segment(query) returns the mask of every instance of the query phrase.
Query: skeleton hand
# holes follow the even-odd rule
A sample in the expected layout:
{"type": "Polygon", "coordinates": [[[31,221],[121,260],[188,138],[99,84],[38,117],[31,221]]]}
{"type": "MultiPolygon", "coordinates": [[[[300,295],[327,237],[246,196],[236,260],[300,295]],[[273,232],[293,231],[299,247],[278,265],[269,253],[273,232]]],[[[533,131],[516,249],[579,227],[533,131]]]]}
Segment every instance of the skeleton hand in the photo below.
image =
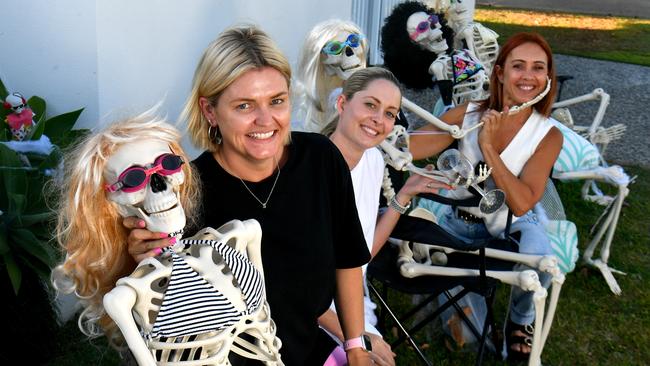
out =
{"type": "Polygon", "coordinates": [[[413,159],[408,149],[408,135],[404,127],[399,125],[396,125],[386,139],[378,145],[387,164],[398,170],[402,171],[411,163],[413,159]]]}
{"type": "Polygon", "coordinates": [[[477,184],[482,182],[486,180],[490,175],[492,170],[492,168],[488,168],[487,164],[480,164],[479,169],[479,174],[474,181],[473,184],[477,184]]]}

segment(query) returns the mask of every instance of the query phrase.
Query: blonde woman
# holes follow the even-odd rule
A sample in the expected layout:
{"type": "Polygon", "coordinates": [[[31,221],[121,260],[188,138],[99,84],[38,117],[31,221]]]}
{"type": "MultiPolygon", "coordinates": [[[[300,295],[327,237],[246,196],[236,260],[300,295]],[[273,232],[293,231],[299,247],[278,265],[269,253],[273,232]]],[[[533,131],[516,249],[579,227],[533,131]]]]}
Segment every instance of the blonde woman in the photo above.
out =
{"type": "MultiPolygon", "coordinates": [[[[262,253],[267,297],[282,345],[281,352],[285,365],[321,365],[331,362],[331,354],[337,344],[318,327],[317,318],[327,309],[334,296],[345,339],[353,343],[360,339],[363,329],[363,294],[361,268],[369,259],[354,203],[353,190],[347,166],[338,149],[325,137],[315,134],[290,132],[290,103],[289,92],[291,73],[288,61],[264,32],[252,25],[228,28],[206,49],[196,69],[192,89],[183,113],[183,120],[187,121],[190,136],[197,147],[205,150],[193,163],[200,175],[202,186],[202,219],[199,227],[217,227],[233,219],[256,219],[262,226],[262,253]]],[[[135,260],[156,254],[157,248],[170,244],[158,234],[143,229],[140,220],[131,217],[123,224],[132,229],[128,246],[135,260]]],[[[361,347],[351,347],[345,355],[350,365],[370,365],[368,353],[361,347]]]]}

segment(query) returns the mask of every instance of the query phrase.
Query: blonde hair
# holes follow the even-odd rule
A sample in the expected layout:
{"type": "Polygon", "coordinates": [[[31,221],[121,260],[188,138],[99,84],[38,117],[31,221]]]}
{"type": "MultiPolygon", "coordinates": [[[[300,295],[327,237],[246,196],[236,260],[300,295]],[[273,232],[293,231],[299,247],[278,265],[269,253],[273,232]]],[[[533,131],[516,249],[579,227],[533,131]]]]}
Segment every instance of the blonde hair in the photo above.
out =
{"type": "MultiPolygon", "coordinates": [[[[184,161],[190,161],[179,144],[180,134],[173,126],[154,116],[151,110],[140,115],[116,122],[97,133],[86,138],[65,154],[65,174],[60,189],[56,237],[65,255],[65,260],[52,271],[52,281],[57,291],[67,293],[74,292],[80,299],[84,309],[79,319],[79,329],[90,338],[106,334],[112,342],[121,338],[115,325],[105,312],[102,303],[103,296],[112,289],[119,278],[129,275],[137,266],[128,251],[127,242],[128,230],[124,227],[116,204],[109,200],[104,189],[106,183],[103,178],[103,172],[110,156],[122,145],[148,139],[153,139],[166,142],[174,153],[183,157],[184,161]]],[[[180,190],[180,199],[190,224],[193,220],[199,201],[199,185],[190,163],[181,165],[186,179],[180,190]]]]}
{"type": "MultiPolygon", "coordinates": [[[[392,72],[386,69],[379,67],[369,67],[354,72],[344,83],[342,89],[342,94],[347,100],[351,100],[357,92],[367,89],[369,84],[376,80],[386,80],[394,84],[399,91],[399,82],[392,72]]],[[[338,115],[322,129],[321,134],[329,136],[336,130],[339,121],[339,117],[338,115]]]]}
{"type": "MultiPolygon", "coordinates": [[[[362,34],[361,29],[353,22],[336,19],[330,19],[322,22],[313,27],[305,39],[299,58],[293,92],[296,118],[302,121],[306,127],[311,121],[316,121],[321,124],[325,124],[330,117],[328,113],[328,100],[331,92],[342,85],[344,81],[336,75],[327,75],[325,66],[322,62],[323,57],[322,50],[326,43],[342,32],[362,34]]],[[[366,68],[366,58],[368,50],[367,40],[362,36],[360,48],[361,67],[366,68]]]]}
{"type": "Polygon", "coordinates": [[[215,151],[218,145],[211,141],[208,135],[208,122],[201,110],[199,102],[199,97],[207,97],[212,106],[216,106],[219,98],[226,88],[247,71],[264,67],[270,67],[279,71],[287,81],[287,86],[290,86],[291,78],[291,70],[287,59],[268,35],[257,27],[250,25],[233,26],[225,30],[206,48],[196,68],[190,93],[181,115],[181,120],[187,121],[187,127],[189,135],[195,146],[205,150],[215,151]]]}

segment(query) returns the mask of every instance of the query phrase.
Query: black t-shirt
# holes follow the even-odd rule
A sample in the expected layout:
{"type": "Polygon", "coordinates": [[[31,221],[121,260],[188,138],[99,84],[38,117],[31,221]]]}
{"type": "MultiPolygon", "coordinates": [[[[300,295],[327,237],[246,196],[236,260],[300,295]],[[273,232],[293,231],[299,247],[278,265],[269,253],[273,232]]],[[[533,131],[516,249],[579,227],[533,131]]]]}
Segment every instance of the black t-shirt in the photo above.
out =
{"type": "MultiPolygon", "coordinates": [[[[262,229],[262,243],[261,250],[267,295],[272,317],[277,326],[277,334],[282,342],[281,355],[286,366],[322,365],[335,345],[328,337],[324,337],[317,324],[317,317],[327,310],[335,293],[335,268],[354,268],[368,262],[370,258],[359,221],[348,167],[338,149],[323,135],[294,132],[288,150],[288,160],[281,170],[277,183],[265,209],[246,189],[239,179],[230,175],[220,166],[209,152],[205,152],[194,161],[202,183],[203,201],[201,227],[218,227],[233,219],[245,220],[253,218],[260,222],[262,229]]],[[[247,187],[264,203],[276,178],[274,174],[259,183],[246,182],[247,187]]]]}

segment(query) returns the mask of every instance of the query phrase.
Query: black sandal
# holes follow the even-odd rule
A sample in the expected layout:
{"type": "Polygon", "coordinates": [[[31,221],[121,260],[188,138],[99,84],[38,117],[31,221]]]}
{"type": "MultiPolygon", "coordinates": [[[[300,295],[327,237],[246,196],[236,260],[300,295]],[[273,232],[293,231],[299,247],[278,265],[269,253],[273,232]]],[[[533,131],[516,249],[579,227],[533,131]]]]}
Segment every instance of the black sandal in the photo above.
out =
{"type": "Polygon", "coordinates": [[[508,355],[508,360],[513,361],[528,361],[531,352],[523,352],[511,349],[513,345],[518,344],[521,346],[527,346],[532,348],[534,329],[534,324],[520,325],[510,321],[508,321],[505,333],[507,353],[508,355]],[[516,335],[513,334],[518,330],[526,336],[516,335]]]}

